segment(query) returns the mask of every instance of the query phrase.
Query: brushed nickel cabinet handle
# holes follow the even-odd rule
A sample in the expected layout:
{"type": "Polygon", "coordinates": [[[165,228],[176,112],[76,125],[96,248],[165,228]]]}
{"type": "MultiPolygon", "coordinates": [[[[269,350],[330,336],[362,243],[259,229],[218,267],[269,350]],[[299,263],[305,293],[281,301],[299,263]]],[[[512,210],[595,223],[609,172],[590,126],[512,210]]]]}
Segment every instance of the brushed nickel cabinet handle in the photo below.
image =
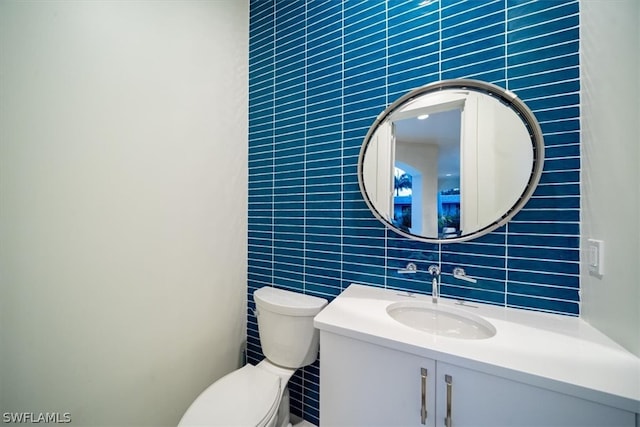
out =
{"type": "Polygon", "coordinates": [[[421,368],[421,424],[426,424],[427,414],[427,408],[426,410],[427,402],[427,376],[428,372],[426,368],[421,368]]]}
{"type": "Polygon", "coordinates": [[[452,375],[445,375],[446,389],[446,408],[445,427],[452,427],[452,375]]]}

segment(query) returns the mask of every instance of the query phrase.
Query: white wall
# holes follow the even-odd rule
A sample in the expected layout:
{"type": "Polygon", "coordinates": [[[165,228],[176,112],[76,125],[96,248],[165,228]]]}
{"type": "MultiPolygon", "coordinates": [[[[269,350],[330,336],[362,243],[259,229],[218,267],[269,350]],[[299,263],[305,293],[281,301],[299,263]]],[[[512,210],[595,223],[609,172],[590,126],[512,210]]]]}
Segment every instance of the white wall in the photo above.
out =
{"type": "Polygon", "coordinates": [[[582,156],[582,266],[581,270],[582,314],[584,319],[636,354],[640,356],[640,151],[639,143],[640,137],[640,3],[636,0],[583,0],[581,4],[581,62],[583,151],[582,156]],[[588,274],[586,258],[588,238],[602,239],[605,243],[605,274],[601,279],[588,274]]]}
{"type": "Polygon", "coordinates": [[[51,0],[39,2],[1,1],[0,15],[0,412],[71,412],[72,425],[175,425],[192,399],[211,382],[236,367],[245,333],[247,198],[247,87],[248,5],[237,0],[141,2],[90,1],[76,2],[51,0]]]}

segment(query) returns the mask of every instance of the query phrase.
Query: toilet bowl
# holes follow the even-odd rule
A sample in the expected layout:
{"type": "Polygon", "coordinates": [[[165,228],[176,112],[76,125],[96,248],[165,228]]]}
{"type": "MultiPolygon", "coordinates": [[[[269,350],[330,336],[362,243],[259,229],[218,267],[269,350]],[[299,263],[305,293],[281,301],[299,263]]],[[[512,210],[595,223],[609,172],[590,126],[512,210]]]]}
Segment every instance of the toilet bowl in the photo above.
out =
{"type": "Polygon", "coordinates": [[[249,364],[224,376],[204,390],[193,402],[180,420],[179,427],[194,426],[225,426],[288,427],[289,423],[289,398],[287,386],[288,381],[298,368],[311,364],[317,359],[319,335],[313,324],[313,317],[328,303],[325,299],[270,287],[264,287],[253,292],[261,346],[266,358],[256,365],[249,364]]]}

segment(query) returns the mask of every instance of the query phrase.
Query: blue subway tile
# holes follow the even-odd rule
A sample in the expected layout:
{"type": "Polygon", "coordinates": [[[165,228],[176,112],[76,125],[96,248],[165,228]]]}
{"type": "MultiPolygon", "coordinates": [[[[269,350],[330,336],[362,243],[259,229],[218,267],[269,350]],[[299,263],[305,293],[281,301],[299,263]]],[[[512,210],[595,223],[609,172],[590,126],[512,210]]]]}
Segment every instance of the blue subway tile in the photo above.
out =
{"type": "Polygon", "coordinates": [[[577,184],[561,184],[559,185],[538,185],[533,195],[534,196],[580,196],[580,186],[577,184]]]}
{"type": "Polygon", "coordinates": [[[509,232],[512,233],[538,234],[547,235],[566,235],[570,236],[579,234],[579,226],[577,223],[555,222],[519,222],[513,221],[509,223],[509,232]]]}
{"type": "Polygon", "coordinates": [[[510,283],[508,286],[508,292],[511,294],[516,294],[525,296],[542,297],[559,299],[571,301],[578,301],[579,299],[578,290],[573,288],[561,288],[557,287],[516,283],[510,283]]]}
{"type": "Polygon", "coordinates": [[[461,299],[469,301],[475,301],[495,305],[503,305],[504,301],[504,293],[500,292],[492,292],[466,287],[449,286],[445,284],[441,286],[441,296],[457,299],[461,299]]]}
{"type": "Polygon", "coordinates": [[[439,48],[438,27],[437,22],[428,26],[416,27],[410,30],[403,29],[401,33],[396,34],[390,33],[388,40],[387,55],[396,59],[400,53],[411,51],[413,56],[416,57],[431,53],[437,53],[439,48]]]}
{"type": "Polygon", "coordinates": [[[548,172],[555,171],[561,171],[575,169],[580,169],[580,158],[576,157],[568,157],[570,158],[549,159],[545,160],[544,165],[544,170],[548,172]]]}
{"type": "Polygon", "coordinates": [[[517,26],[527,26],[539,23],[553,20],[578,13],[579,9],[578,4],[578,0],[568,1],[548,1],[526,0],[507,0],[507,15],[508,22],[517,22],[517,26]]]}
{"type": "Polygon", "coordinates": [[[481,266],[497,268],[503,268],[505,264],[505,248],[503,247],[499,249],[500,253],[492,256],[484,255],[486,254],[468,253],[470,254],[451,252],[446,252],[442,253],[442,261],[451,264],[473,264],[477,266],[481,266]]]}
{"type": "Polygon", "coordinates": [[[507,260],[507,268],[515,270],[544,271],[552,273],[575,274],[575,275],[579,274],[579,263],[566,261],[554,260],[529,259],[523,258],[512,258],[510,255],[507,260]]]}
{"type": "MultiPolygon", "coordinates": [[[[566,157],[576,157],[580,156],[580,147],[577,139],[573,139],[575,138],[571,136],[567,138],[567,142],[562,141],[563,145],[557,145],[555,146],[547,145],[545,149],[545,155],[548,159],[566,157]]],[[[552,138],[546,138],[550,145],[554,142],[558,142],[561,140],[552,138]]]]}
{"type": "Polygon", "coordinates": [[[531,39],[553,33],[562,31],[568,28],[577,27],[579,19],[577,13],[576,14],[567,16],[560,19],[544,20],[546,21],[535,23],[528,23],[523,25],[523,19],[513,20],[508,22],[507,42],[511,43],[517,41],[531,39]]]}
{"type": "MultiPolygon", "coordinates": [[[[409,278],[396,272],[410,261],[425,269],[432,263],[442,263],[442,295],[479,302],[575,315],[579,312],[580,180],[580,87],[577,1],[498,0],[485,2],[442,0],[423,7],[418,0],[405,2],[376,0],[310,2],[305,1],[251,1],[249,50],[248,305],[255,308],[250,292],[258,287],[274,285],[331,299],[352,282],[425,293],[431,292],[430,278],[424,271],[409,278]],[[470,243],[438,245],[406,239],[381,224],[368,209],[358,188],[357,165],[361,144],[374,119],[397,97],[424,84],[447,78],[478,78],[512,90],[533,110],[543,129],[546,149],[545,169],[532,199],[508,224],[470,243]],[[453,267],[462,265],[479,283],[468,284],[452,277],[453,267]]],[[[318,424],[319,362],[295,374],[291,381],[291,412],[318,424]]],[[[247,358],[256,362],[263,358],[255,318],[247,311],[247,358]]]]}
{"type": "MultiPolygon", "coordinates": [[[[521,78],[526,78],[529,76],[540,73],[577,67],[579,66],[579,56],[576,52],[570,54],[548,59],[544,61],[530,62],[508,67],[508,74],[510,79],[521,78]]],[[[537,103],[553,101],[553,97],[547,99],[537,100],[537,103]]],[[[536,103],[529,105],[530,109],[536,109],[536,103]]],[[[575,100],[568,105],[577,104],[575,100]]]]}
{"type": "Polygon", "coordinates": [[[469,44],[477,45],[479,50],[492,46],[503,46],[505,41],[504,35],[505,31],[505,27],[504,23],[497,19],[500,15],[488,15],[480,19],[468,22],[464,24],[449,28],[443,28],[442,33],[442,51],[457,50],[462,46],[467,52],[469,44]]]}
{"type": "Polygon", "coordinates": [[[356,1],[350,1],[344,4],[344,27],[345,31],[355,31],[361,29],[366,26],[377,25],[378,27],[383,26],[385,10],[385,4],[381,1],[360,0],[356,1]]]}
{"type": "Polygon", "coordinates": [[[484,1],[482,2],[451,0],[441,0],[441,9],[443,25],[449,27],[461,24],[468,21],[494,14],[503,12],[504,4],[503,0],[484,1]]]}
{"type": "Polygon", "coordinates": [[[541,247],[548,247],[571,248],[575,249],[579,248],[579,236],[546,236],[519,234],[509,234],[507,244],[512,245],[534,246],[541,247]]]}
{"type": "Polygon", "coordinates": [[[579,44],[577,40],[572,40],[553,46],[534,49],[522,42],[519,49],[514,49],[512,45],[507,46],[507,50],[508,54],[507,59],[507,66],[512,67],[526,65],[532,63],[536,63],[559,57],[560,56],[577,55],[579,51],[579,44]]]}
{"type": "Polygon", "coordinates": [[[425,4],[420,0],[411,0],[409,1],[393,1],[388,3],[388,27],[392,28],[396,26],[406,26],[408,22],[413,28],[423,23],[437,22],[437,16],[439,8],[438,2],[433,2],[430,4],[425,4]]]}
{"type": "Polygon", "coordinates": [[[579,118],[572,119],[574,120],[569,119],[547,122],[540,122],[540,126],[542,130],[543,134],[550,133],[568,132],[577,131],[580,129],[580,125],[579,118]]]}
{"type": "MultiPolygon", "coordinates": [[[[557,223],[566,222],[570,223],[579,221],[579,209],[530,209],[527,204],[524,209],[517,213],[510,224],[516,222],[552,221],[557,223]]],[[[514,230],[511,227],[510,232],[514,230]]]]}
{"type": "Polygon", "coordinates": [[[550,299],[538,297],[539,298],[519,295],[507,294],[507,306],[526,309],[533,309],[543,311],[575,315],[579,315],[579,309],[578,302],[550,299]]]}
{"type": "Polygon", "coordinates": [[[576,196],[566,196],[564,197],[532,197],[529,201],[526,206],[529,209],[579,209],[580,205],[580,198],[576,196]]]}
{"type": "Polygon", "coordinates": [[[578,171],[549,171],[543,172],[540,179],[540,183],[545,184],[551,184],[571,182],[580,182],[580,177],[578,171]]]}
{"type": "Polygon", "coordinates": [[[511,246],[509,249],[509,257],[513,257],[532,258],[553,260],[572,261],[579,261],[580,258],[578,249],[571,250],[566,248],[556,249],[545,247],[540,248],[521,246],[511,246]]]}

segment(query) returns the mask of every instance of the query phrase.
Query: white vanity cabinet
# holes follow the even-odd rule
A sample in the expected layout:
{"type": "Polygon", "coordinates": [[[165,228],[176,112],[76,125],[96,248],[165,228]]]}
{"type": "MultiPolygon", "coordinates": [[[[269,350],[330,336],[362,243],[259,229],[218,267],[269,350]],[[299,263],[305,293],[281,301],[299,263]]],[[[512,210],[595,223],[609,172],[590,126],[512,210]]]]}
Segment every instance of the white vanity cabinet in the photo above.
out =
{"type": "Polygon", "coordinates": [[[421,404],[425,401],[426,425],[433,426],[435,403],[435,382],[429,377],[435,374],[435,361],[377,346],[334,334],[321,331],[320,382],[320,423],[322,427],[390,426],[421,426],[421,404]],[[422,379],[421,372],[423,368],[427,370],[424,401],[422,399],[422,379]]]}
{"type": "Polygon", "coordinates": [[[391,426],[469,427],[568,426],[584,427],[623,426],[632,427],[636,425],[634,413],[572,396],[455,365],[321,330],[320,409],[320,422],[322,427],[391,426]]]}

